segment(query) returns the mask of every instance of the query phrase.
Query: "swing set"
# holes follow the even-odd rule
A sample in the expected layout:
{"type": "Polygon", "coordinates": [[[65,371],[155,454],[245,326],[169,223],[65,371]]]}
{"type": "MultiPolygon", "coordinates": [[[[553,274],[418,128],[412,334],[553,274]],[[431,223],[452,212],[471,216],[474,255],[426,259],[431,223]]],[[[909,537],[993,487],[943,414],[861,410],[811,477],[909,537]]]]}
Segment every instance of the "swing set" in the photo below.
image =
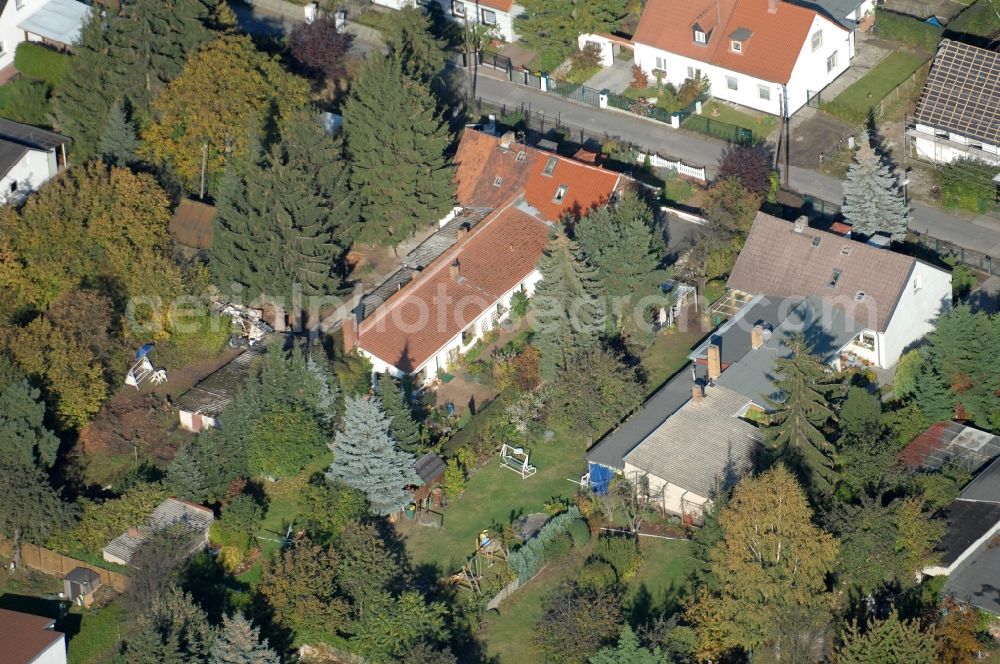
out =
{"type": "Polygon", "coordinates": [[[529,464],[529,453],[520,447],[512,447],[504,443],[501,450],[501,462],[503,466],[521,475],[522,480],[534,475],[537,471],[535,467],[529,464]]]}

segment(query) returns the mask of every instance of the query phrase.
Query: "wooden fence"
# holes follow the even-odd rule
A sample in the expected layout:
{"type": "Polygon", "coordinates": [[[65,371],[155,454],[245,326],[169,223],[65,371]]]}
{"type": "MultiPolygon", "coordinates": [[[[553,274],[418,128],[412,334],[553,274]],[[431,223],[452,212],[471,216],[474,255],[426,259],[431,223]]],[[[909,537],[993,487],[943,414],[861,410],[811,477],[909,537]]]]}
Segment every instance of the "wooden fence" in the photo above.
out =
{"type": "MultiPolygon", "coordinates": [[[[30,568],[61,579],[69,572],[78,567],[83,567],[93,571],[98,574],[103,584],[120,593],[129,589],[131,581],[128,576],[106,569],[99,567],[29,543],[22,543],[21,550],[22,564],[30,568]]],[[[8,540],[0,539],[0,557],[13,558],[13,543],[8,540]]]]}

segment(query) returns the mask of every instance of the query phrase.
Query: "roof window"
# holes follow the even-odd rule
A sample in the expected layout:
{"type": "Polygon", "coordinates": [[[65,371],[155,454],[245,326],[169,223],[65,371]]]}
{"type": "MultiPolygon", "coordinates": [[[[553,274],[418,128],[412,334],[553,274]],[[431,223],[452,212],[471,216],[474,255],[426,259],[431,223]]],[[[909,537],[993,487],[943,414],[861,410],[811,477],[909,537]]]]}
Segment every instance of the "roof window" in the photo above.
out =
{"type": "Polygon", "coordinates": [[[862,290],[863,291],[858,291],[856,295],[855,296],[855,301],[860,303],[863,302],[866,296],[866,293],[862,290]]]}
{"type": "Polygon", "coordinates": [[[568,185],[559,185],[556,191],[554,196],[553,201],[558,203],[563,201],[567,193],[568,189],[568,185]]]}
{"type": "Polygon", "coordinates": [[[840,269],[834,269],[828,284],[829,287],[835,287],[839,280],[841,276],[842,272],[840,269]]]}
{"type": "Polygon", "coordinates": [[[852,249],[850,245],[844,245],[841,252],[842,255],[846,256],[850,255],[852,249]]]}
{"type": "Polygon", "coordinates": [[[500,187],[502,183],[502,178],[501,176],[497,176],[494,181],[494,187],[500,187]]]}
{"type": "Polygon", "coordinates": [[[519,163],[524,163],[526,160],[526,152],[523,150],[518,151],[518,152],[516,156],[516,161],[519,163]]]}
{"type": "Polygon", "coordinates": [[[542,172],[543,176],[552,176],[558,161],[556,157],[549,157],[548,161],[542,172]]]}
{"type": "Polygon", "coordinates": [[[812,238],[811,242],[811,246],[814,247],[818,247],[820,244],[822,239],[820,236],[816,236],[812,238]]]}

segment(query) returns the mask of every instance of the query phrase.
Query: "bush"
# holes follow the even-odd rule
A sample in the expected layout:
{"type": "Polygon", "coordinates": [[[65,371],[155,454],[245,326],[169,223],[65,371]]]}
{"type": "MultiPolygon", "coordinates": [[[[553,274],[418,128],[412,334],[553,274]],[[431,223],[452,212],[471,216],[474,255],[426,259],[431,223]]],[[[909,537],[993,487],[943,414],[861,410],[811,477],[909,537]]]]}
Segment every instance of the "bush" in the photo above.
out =
{"type": "MultiPolygon", "coordinates": [[[[541,568],[545,560],[550,557],[545,553],[549,547],[554,545],[557,551],[563,544],[555,544],[556,540],[566,533],[573,521],[579,519],[580,513],[576,506],[572,506],[566,511],[552,518],[541,528],[537,534],[518,549],[510,554],[508,558],[508,566],[517,576],[522,585],[533,577],[541,568]]],[[[561,554],[565,556],[571,545],[571,538],[564,538],[567,549],[561,554]]]]}
{"type": "Polygon", "coordinates": [[[235,572],[243,565],[245,558],[244,552],[238,546],[224,546],[219,549],[218,556],[218,560],[221,566],[229,573],[235,572]]]}
{"type": "Polygon", "coordinates": [[[876,8],[876,24],[879,37],[902,43],[913,48],[929,52],[935,52],[944,29],[935,27],[918,19],[876,8]]]}
{"type": "Polygon", "coordinates": [[[21,78],[10,82],[0,87],[0,117],[24,123],[47,128],[51,126],[49,118],[50,104],[49,96],[50,90],[48,85],[44,82],[25,78],[21,78]]]}
{"type": "Polygon", "coordinates": [[[15,67],[19,73],[26,77],[42,81],[53,87],[57,86],[63,79],[67,65],[69,56],[37,43],[31,42],[22,42],[16,49],[14,61],[15,67]]]}
{"type": "Polygon", "coordinates": [[[945,207],[962,209],[982,215],[995,204],[995,186],[992,182],[993,172],[983,164],[972,159],[961,159],[938,168],[935,174],[935,178],[941,193],[942,202],[945,207]]]}
{"type": "Polygon", "coordinates": [[[970,267],[964,264],[958,264],[953,268],[952,277],[953,299],[958,300],[964,299],[977,284],[976,275],[970,267]]]}
{"type": "Polygon", "coordinates": [[[586,589],[594,591],[599,591],[607,589],[615,585],[617,578],[614,568],[608,562],[598,559],[591,559],[584,566],[578,575],[577,580],[578,584],[586,589]]]}
{"type": "Polygon", "coordinates": [[[600,538],[595,555],[599,558],[609,563],[615,570],[619,581],[623,582],[632,578],[638,571],[642,563],[643,558],[635,540],[631,537],[611,536],[605,536],[600,538]]]}
{"type": "Polygon", "coordinates": [[[585,546],[589,542],[591,537],[590,528],[586,520],[579,519],[574,521],[570,524],[568,532],[572,539],[573,545],[579,547],[585,546]]]}
{"type": "Polygon", "coordinates": [[[560,560],[567,556],[570,550],[573,546],[573,541],[569,533],[563,532],[546,545],[544,551],[544,555],[546,562],[555,562],[560,560]]]}
{"type": "Polygon", "coordinates": [[[524,293],[518,290],[512,297],[510,303],[510,316],[512,321],[516,321],[524,317],[527,311],[529,304],[529,297],[524,293]]]}
{"type": "Polygon", "coordinates": [[[443,479],[443,487],[446,495],[449,500],[454,500],[464,491],[467,483],[465,473],[457,459],[453,458],[448,460],[443,479]]]}
{"type": "Polygon", "coordinates": [[[169,372],[179,369],[200,361],[216,357],[225,347],[232,331],[232,320],[227,316],[221,316],[203,310],[200,314],[191,317],[171,316],[170,325],[170,338],[166,343],[157,345],[156,358],[157,363],[169,372]]]}

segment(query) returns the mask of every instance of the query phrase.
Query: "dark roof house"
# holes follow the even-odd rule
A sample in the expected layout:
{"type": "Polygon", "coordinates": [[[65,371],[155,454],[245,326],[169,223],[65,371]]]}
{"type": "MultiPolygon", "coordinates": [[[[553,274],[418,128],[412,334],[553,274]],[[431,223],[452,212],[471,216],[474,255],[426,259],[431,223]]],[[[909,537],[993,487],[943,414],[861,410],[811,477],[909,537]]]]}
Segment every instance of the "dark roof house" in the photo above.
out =
{"type": "Polygon", "coordinates": [[[29,664],[40,662],[47,664],[66,664],[65,634],[54,630],[56,619],[0,608],[0,659],[6,664],[29,664]]]}
{"type": "Polygon", "coordinates": [[[216,426],[218,417],[231,402],[246,381],[254,361],[261,357],[265,351],[266,343],[258,343],[242,352],[217,370],[193,386],[175,401],[174,407],[178,410],[181,426],[187,430],[197,432],[207,427],[216,426]]]}

